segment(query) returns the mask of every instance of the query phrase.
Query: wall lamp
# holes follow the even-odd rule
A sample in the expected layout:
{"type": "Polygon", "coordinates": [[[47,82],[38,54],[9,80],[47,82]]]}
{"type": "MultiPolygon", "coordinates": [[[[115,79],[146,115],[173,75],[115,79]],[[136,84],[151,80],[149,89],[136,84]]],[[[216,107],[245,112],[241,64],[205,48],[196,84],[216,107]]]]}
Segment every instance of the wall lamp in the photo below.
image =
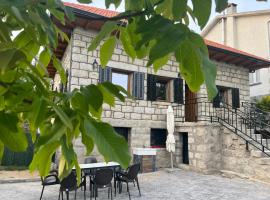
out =
{"type": "Polygon", "coordinates": [[[99,66],[99,65],[96,59],[94,59],[94,61],[92,65],[93,65],[93,68],[94,70],[98,68],[99,66]]]}

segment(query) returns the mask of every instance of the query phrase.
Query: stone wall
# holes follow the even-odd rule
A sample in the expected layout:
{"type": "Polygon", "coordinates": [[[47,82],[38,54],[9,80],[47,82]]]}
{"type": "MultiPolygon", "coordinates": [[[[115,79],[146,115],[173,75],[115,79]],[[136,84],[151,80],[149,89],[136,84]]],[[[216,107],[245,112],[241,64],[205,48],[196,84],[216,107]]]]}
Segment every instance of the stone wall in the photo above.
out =
{"type": "MultiPolygon", "coordinates": [[[[147,81],[145,77],[145,89],[144,100],[135,100],[127,99],[124,103],[117,101],[114,109],[104,104],[104,111],[102,117],[105,122],[109,122],[112,126],[119,127],[126,127],[131,128],[130,139],[130,150],[132,153],[132,147],[146,147],[150,146],[150,136],[151,128],[159,128],[166,129],[166,113],[168,105],[179,106],[171,102],[154,102],[146,100],[147,88],[147,81]]],[[[69,78],[70,89],[78,88],[82,85],[97,84],[99,76],[98,69],[94,69],[92,65],[95,59],[100,63],[99,58],[100,53],[99,49],[88,53],[87,48],[92,40],[98,32],[76,28],[75,27],[70,45],[67,49],[62,63],[70,68],[69,74],[69,78]]],[[[220,161],[221,148],[220,137],[220,127],[212,124],[196,123],[189,124],[185,123],[183,124],[178,124],[178,132],[188,132],[190,145],[190,166],[201,171],[216,171],[220,161]]],[[[245,101],[249,99],[248,78],[248,70],[241,67],[232,66],[222,63],[216,63],[218,66],[217,79],[216,83],[219,85],[240,89],[240,100],[245,101]]],[[[112,58],[108,64],[111,68],[126,70],[131,72],[136,71],[142,72],[150,74],[154,74],[153,68],[145,68],[147,60],[137,60],[132,61],[125,53],[118,43],[112,58]]],[[[158,71],[157,75],[168,77],[173,79],[178,77],[178,66],[173,56],[168,63],[162,69],[158,71]]],[[[169,154],[163,149],[158,149],[157,164],[158,167],[165,167],[169,166],[170,160],[169,154]]],[[[75,147],[81,160],[83,160],[84,154],[84,149],[79,139],[75,142],[75,147]]],[[[207,93],[204,84],[198,93],[198,97],[205,97],[207,93]]],[[[98,157],[98,160],[103,160],[96,150],[92,154],[98,157]]],[[[181,160],[181,153],[178,152],[179,157],[175,157],[176,162],[181,160]]],[[[181,149],[180,138],[178,143],[178,149],[181,149]]]]}
{"type": "Polygon", "coordinates": [[[188,133],[189,158],[189,169],[201,172],[208,173],[213,173],[218,171],[221,167],[222,150],[221,141],[222,134],[221,130],[221,126],[219,124],[203,122],[198,122],[196,123],[184,123],[176,127],[175,136],[177,144],[176,149],[175,158],[174,158],[176,166],[180,167],[182,163],[182,147],[181,134],[184,132],[188,133]]]}

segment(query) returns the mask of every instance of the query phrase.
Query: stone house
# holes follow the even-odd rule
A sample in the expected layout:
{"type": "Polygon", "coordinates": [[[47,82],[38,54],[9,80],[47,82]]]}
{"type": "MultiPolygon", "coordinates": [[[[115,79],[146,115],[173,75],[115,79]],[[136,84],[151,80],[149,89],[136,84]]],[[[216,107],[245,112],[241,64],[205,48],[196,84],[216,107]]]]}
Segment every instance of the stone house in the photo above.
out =
{"type": "MultiPolygon", "coordinates": [[[[224,14],[216,16],[204,29],[201,34],[205,38],[237,49],[242,50],[255,55],[265,58],[270,59],[270,12],[269,5],[267,10],[260,10],[248,12],[237,12],[237,4],[231,3],[224,14]]],[[[250,96],[253,98],[258,98],[266,95],[270,95],[270,68],[263,68],[250,73],[250,96]]]]}
{"type": "MultiPolygon", "coordinates": [[[[92,52],[87,52],[87,47],[98,32],[103,22],[93,19],[100,16],[110,17],[116,15],[116,12],[91,7],[77,4],[64,3],[72,8],[77,17],[76,22],[68,23],[63,27],[55,20],[56,24],[70,36],[69,44],[60,41],[55,52],[68,72],[69,81],[66,89],[69,91],[82,85],[95,84],[104,81],[109,81],[124,86],[136,99],[126,99],[125,103],[117,102],[114,108],[104,105],[103,120],[110,123],[115,128],[117,132],[125,137],[129,144],[131,154],[134,147],[151,147],[157,149],[157,167],[169,167],[170,158],[166,150],[166,112],[169,105],[173,106],[176,121],[175,126],[176,150],[174,155],[175,167],[188,169],[206,173],[214,173],[227,171],[244,174],[249,177],[265,179],[270,177],[262,174],[266,169],[270,169],[270,158],[265,159],[263,151],[252,146],[255,141],[249,141],[249,137],[243,137],[247,133],[243,131],[239,133],[235,132],[240,117],[236,115],[234,119],[228,119],[227,116],[234,116],[236,110],[241,109],[241,102],[249,101],[249,71],[265,67],[270,65],[270,61],[252,55],[211,41],[206,41],[211,59],[216,63],[218,71],[216,83],[219,87],[219,94],[212,103],[205,98],[207,94],[205,86],[196,94],[192,93],[179,75],[178,67],[174,56],[156,75],[152,68],[145,68],[147,60],[137,60],[133,62],[124,52],[122,46],[118,44],[110,61],[107,68],[103,70],[93,64],[99,61],[99,49],[92,52]],[[226,127],[225,123],[230,124],[233,128],[226,127]]],[[[84,155],[84,146],[77,140],[74,145],[82,162],[84,155]]],[[[55,86],[59,85],[59,77],[54,75],[55,86]]],[[[49,72],[55,75],[55,70],[49,65],[49,72]]],[[[98,152],[92,153],[100,159],[98,152]]]]}

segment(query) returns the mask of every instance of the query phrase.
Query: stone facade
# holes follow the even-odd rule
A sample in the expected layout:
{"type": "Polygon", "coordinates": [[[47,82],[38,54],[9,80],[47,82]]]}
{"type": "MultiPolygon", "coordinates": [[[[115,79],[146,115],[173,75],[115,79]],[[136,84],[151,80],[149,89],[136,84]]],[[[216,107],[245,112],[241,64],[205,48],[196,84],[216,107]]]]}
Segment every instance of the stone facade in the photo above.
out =
{"type": "MultiPolygon", "coordinates": [[[[241,145],[236,145],[233,152],[228,142],[234,142],[233,133],[226,133],[220,124],[201,122],[194,123],[182,122],[177,122],[175,131],[176,145],[176,152],[174,158],[175,166],[179,167],[183,167],[182,160],[181,132],[187,132],[189,140],[189,159],[190,163],[188,168],[205,173],[211,173],[223,170],[242,171],[234,169],[234,164],[230,159],[238,159],[236,153],[243,150],[241,145]]],[[[181,107],[183,111],[185,106],[170,102],[152,101],[147,101],[147,80],[145,77],[144,84],[144,100],[135,100],[127,99],[124,103],[117,101],[114,108],[104,105],[104,111],[102,115],[103,121],[108,122],[115,127],[123,127],[130,128],[129,139],[130,153],[133,147],[150,147],[150,134],[152,128],[166,129],[166,114],[168,106],[181,107]]],[[[69,89],[79,88],[82,85],[97,84],[99,80],[99,76],[98,69],[92,67],[95,59],[99,62],[99,48],[91,53],[86,50],[92,39],[96,36],[97,32],[90,30],[86,30],[79,28],[75,28],[72,35],[70,46],[66,51],[63,62],[69,71],[69,89]]],[[[218,71],[216,84],[219,85],[234,88],[239,88],[240,94],[240,102],[249,100],[249,70],[244,68],[216,62],[218,71]]],[[[146,74],[154,74],[153,68],[145,68],[147,60],[136,60],[132,61],[125,53],[118,43],[111,60],[107,65],[113,69],[127,70],[131,72],[142,72],[146,74]]],[[[178,66],[173,56],[168,63],[162,69],[158,71],[157,75],[173,79],[178,77],[178,66]]],[[[164,147],[157,150],[157,168],[170,166],[170,156],[164,147]]],[[[74,143],[81,162],[83,162],[84,148],[79,140],[74,143]]],[[[206,89],[203,84],[196,97],[203,97],[207,96],[206,89]]],[[[98,157],[99,162],[102,158],[95,149],[93,155],[98,157]]],[[[243,161],[242,167],[247,161],[243,161]]],[[[198,109],[204,109],[199,107],[198,109]]]]}

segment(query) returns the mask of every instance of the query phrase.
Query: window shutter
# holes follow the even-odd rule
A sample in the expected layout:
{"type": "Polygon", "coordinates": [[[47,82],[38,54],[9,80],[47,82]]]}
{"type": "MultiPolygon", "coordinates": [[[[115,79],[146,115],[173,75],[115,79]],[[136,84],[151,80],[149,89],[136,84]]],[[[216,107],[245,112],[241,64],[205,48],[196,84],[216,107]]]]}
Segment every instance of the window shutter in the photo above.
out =
{"type": "Polygon", "coordinates": [[[220,95],[220,86],[217,86],[218,92],[216,96],[213,100],[213,107],[216,108],[220,108],[220,102],[221,104],[220,95]]]}
{"type": "Polygon", "coordinates": [[[133,82],[132,87],[133,85],[132,92],[133,96],[137,99],[142,100],[144,99],[144,73],[138,72],[134,72],[133,75],[133,82]]]}
{"type": "Polygon", "coordinates": [[[147,100],[154,101],[156,100],[156,76],[151,74],[148,74],[147,77],[147,100]]]}
{"type": "Polygon", "coordinates": [[[108,81],[110,82],[112,81],[111,79],[112,69],[109,67],[107,67],[104,69],[100,67],[99,70],[99,81],[100,83],[108,81]]]}
{"type": "Polygon", "coordinates": [[[177,78],[175,79],[174,80],[174,102],[176,103],[183,104],[183,80],[181,78],[177,78]]]}
{"type": "Polygon", "coordinates": [[[238,88],[232,88],[232,104],[233,108],[236,108],[234,109],[239,108],[240,108],[240,93],[238,88]]]}

